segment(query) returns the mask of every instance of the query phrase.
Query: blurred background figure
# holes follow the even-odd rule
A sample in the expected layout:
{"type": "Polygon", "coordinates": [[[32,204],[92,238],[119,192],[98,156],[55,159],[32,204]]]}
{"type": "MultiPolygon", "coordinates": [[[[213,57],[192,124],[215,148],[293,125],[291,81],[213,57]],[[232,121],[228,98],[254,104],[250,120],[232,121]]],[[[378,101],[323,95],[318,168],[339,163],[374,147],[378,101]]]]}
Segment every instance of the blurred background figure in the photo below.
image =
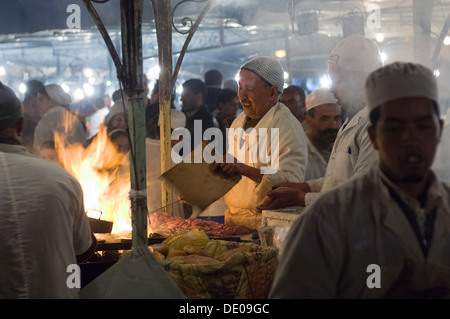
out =
{"type": "Polygon", "coordinates": [[[225,154],[227,145],[226,147],[227,130],[231,125],[238,113],[240,102],[238,97],[237,92],[229,89],[223,89],[221,93],[218,95],[217,104],[218,106],[217,111],[217,115],[213,118],[216,122],[216,126],[221,130],[223,138],[223,148],[222,153],[225,154]]]}
{"type": "Polygon", "coordinates": [[[70,95],[65,92],[61,86],[54,84],[45,86],[44,92],[38,92],[38,106],[41,118],[35,129],[35,135],[33,144],[34,148],[38,149],[44,146],[51,148],[55,148],[55,134],[60,134],[66,144],[72,144],[79,143],[86,146],[86,129],[78,115],[69,109],[72,99],[70,95]]]}
{"type": "Polygon", "coordinates": [[[89,117],[89,131],[88,138],[90,138],[96,134],[97,134],[98,130],[100,124],[103,123],[106,116],[109,112],[109,109],[106,107],[104,98],[97,97],[94,101],[94,108],[95,112],[89,117]]]}
{"type": "Polygon", "coordinates": [[[205,104],[210,113],[214,113],[217,108],[217,98],[221,91],[223,83],[223,77],[221,71],[214,69],[212,69],[207,71],[204,75],[204,82],[206,87],[206,91],[205,104]]]}
{"type": "Polygon", "coordinates": [[[114,129],[110,132],[109,132],[108,136],[110,140],[114,145],[119,153],[127,154],[129,152],[130,148],[130,143],[128,134],[126,130],[120,129],[114,129]]]}
{"type": "Polygon", "coordinates": [[[128,111],[128,104],[122,100],[120,99],[115,102],[113,106],[105,118],[104,123],[107,127],[108,131],[108,133],[115,129],[120,129],[127,130],[128,128],[127,118],[126,115],[128,111]]]}
{"type": "Polygon", "coordinates": [[[105,117],[102,123],[98,126],[97,133],[93,135],[88,139],[87,138],[86,146],[90,145],[97,136],[98,135],[98,131],[102,126],[106,126],[108,135],[113,131],[117,129],[123,130],[127,132],[128,128],[127,118],[125,113],[128,109],[127,103],[123,103],[122,99],[118,99],[111,108],[105,117]]]}
{"type": "MultiPolygon", "coordinates": [[[[153,139],[158,138],[160,129],[158,124],[159,118],[159,80],[156,80],[155,84],[150,94],[150,99],[149,99],[145,109],[146,123],[146,137],[149,137],[153,139]]],[[[174,102],[176,95],[172,93],[171,97],[171,101],[170,108],[172,109],[176,109],[174,102]]]]}
{"type": "Polygon", "coordinates": [[[36,80],[30,80],[26,85],[26,91],[24,97],[23,103],[24,113],[24,125],[22,139],[22,143],[27,149],[29,151],[33,153],[34,132],[38,122],[39,122],[41,116],[39,112],[38,105],[38,92],[45,92],[44,84],[40,81],[36,80]]]}
{"type": "Polygon", "coordinates": [[[238,82],[236,80],[232,79],[227,79],[223,84],[223,89],[229,89],[233,90],[237,92],[238,90],[238,82]]]}
{"type": "Polygon", "coordinates": [[[290,109],[292,113],[299,121],[302,125],[306,133],[308,131],[308,127],[305,122],[305,116],[306,112],[305,105],[305,97],[306,95],[304,90],[300,86],[292,85],[284,89],[282,94],[280,97],[280,102],[286,105],[290,109]]]}
{"type": "MultiPolygon", "coordinates": [[[[186,117],[186,127],[191,136],[191,152],[196,146],[197,141],[194,139],[195,127],[196,121],[201,121],[201,131],[196,132],[201,135],[202,139],[205,131],[209,128],[214,127],[214,123],[212,115],[207,109],[205,104],[206,88],[204,82],[199,79],[191,79],[186,81],[182,84],[183,88],[183,92],[181,96],[182,110],[186,117]]],[[[201,139],[197,142],[201,143],[201,139]]],[[[196,129],[199,130],[200,126],[196,129]]],[[[186,154],[183,154],[184,157],[186,154]]]]}

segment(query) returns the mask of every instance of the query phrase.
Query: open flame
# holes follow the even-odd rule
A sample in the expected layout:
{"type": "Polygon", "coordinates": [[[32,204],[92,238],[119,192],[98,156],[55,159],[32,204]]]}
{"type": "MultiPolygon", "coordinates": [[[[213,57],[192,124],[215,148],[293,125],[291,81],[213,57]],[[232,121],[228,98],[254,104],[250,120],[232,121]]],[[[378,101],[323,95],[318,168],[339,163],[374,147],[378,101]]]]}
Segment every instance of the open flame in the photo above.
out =
{"type": "Polygon", "coordinates": [[[66,145],[63,135],[55,134],[55,146],[58,157],[59,164],[63,167],[78,180],[82,187],[84,194],[84,202],[85,208],[89,217],[96,218],[114,222],[113,226],[112,233],[125,232],[131,231],[130,201],[129,199],[130,183],[129,164],[128,157],[124,154],[117,151],[113,143],[108,139],[106,126],[100,127],[97,135],[89,146],[86,148],[79,144],[66,145]]]}

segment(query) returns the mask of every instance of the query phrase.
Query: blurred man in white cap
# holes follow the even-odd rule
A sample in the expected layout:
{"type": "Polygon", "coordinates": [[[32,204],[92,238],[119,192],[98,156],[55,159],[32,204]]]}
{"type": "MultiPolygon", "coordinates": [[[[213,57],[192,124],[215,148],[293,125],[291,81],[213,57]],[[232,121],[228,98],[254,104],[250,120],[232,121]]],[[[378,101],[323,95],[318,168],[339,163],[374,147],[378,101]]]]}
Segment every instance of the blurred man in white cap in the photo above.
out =
{"type": "Polygon", "coordinates": [[[341,106],[337,104],[336,100],[327,88],[319,88],[309,94],[306,98],[306,114],[305,121],[309,128],[307,133],[308,157],[308,163],[306,169],[306,175],[305,180],[317,179],[325,176],[325,174],[333,145],[339,129],[342,124],[342,115],[341,106]]]}
{"type": "MultiPolygon", "coordinates": [[[[86,141],[86,146],[88,146],[96,139],[98,135],[98,131],[106,128],[108,137],[113,131],[117,132],[117,136],[123,136],[123,132],[118,134],[118,132],[123,131],[128,135],[128,127],[127,118],[126,114],[128,113],[128,104],[126,101],[125,104],[121,98],[116,100],[111,108],[104,118],[102,122],[98,127],[97,132],[86,141]]],[[[122,139],[122,151],[125,151],[128,143],[126,143],[125,139],[122,139]]]]}
{"type": "Polygon", "coordinates": [[[104,119],[104,123],[107,127],[109,132],[115,129],[120,129],[127,130],[128,128],[127,118],[128,108],[128,103],[123,101],[122,99],[118,99],[113,105],[111,109],[104,119]]]}
{"type": "Polygon", "coordinates": [[[330,90],[335,96],[342,109],[345,120],[338,133],[327,168],[324,178],[310,180],[300,184],[284,184],[291,189],[282,188],[272,193],[273,202],[259,208],[262,209],[269,209],[293,206],[309,206],[323,193],[330,190],[355,176],[366,172],[378,157],[377,151],[372,146],[367,131],[369,124],[369,112],[364,93],[364,83],[368,75],[377,68],[383,66],[378,47],[374,41],[367,39],[360,35],[355,34],[341,40],[333,50],[328,61],[328,73],[332,83],[330,90]]]}
{"type": "Polygon", "coordinates": [[[366,94],[370,112],[369,136],[373,147],[379,151],[379,162],[373,165],[368,172],[354,178],[323,195],[296,220],[286,240],[289,244],[283,253],[270,296],[274,298],[336,298],[343,299],[366,298],[450,298],[450,272],[450,185],[440,182],[430,168],[441,136],[443,124],[439,114],[437,83],[431,70],[419,64],[395,62],[375,71],[368,78],[366,84],[366,94]]]}
{"type": "Polygon", "coordinates": [[[95,238],[92,234],[84,208],[82,190],[78,181],[58,165],[29,153],[20,143],[24,121],[21,104],[11,89],[0,83],[0,245],[2,256],[0,263],[0,299],[21,299],[36,298],[41,299],[78,298],[79,289],[67,287],[68,267],[86,260],[93,252],[96,242],[95,238]]]}
{"type": "Polygon", "coordinates": [[[251,145],[245,135],[229,134],[228,139],[228,153],[235,159],[239,157],[236,151],[236,145],[242,145],[246,153],[245,162],[237,162],[231,163],[228,159],[225,163],[219,164],[215,167],[227,174],[237,174],[243,177],[239,183],[224,196],[224,201],[229,206],[225,214],[225,223],[243,226],[254,229],[261,225],[262,213],[255,208],[265,200],[267,192],[272,186],[285,182],[293,182],[300,183],[304,180],[307,157],[306,138],[302,126],[285,105],[279,102],[279,97],[284,87],[284,71],[280,62],[274,58],[266,57],[256,57],[242,65],[240,71],[238,96],[244,111],[236,117],[230,128],[248,132],[263,132],[259,129],[266,130],[268,135],[265,144],[260,139],[251,145]],[[257,146],[258,150],[270,152],[272,148],[272,136],[277,130],[280,136],[275,143],[279,154],[271,154],[270,162],[266,164],[259,160],[251,162],[250,153],[257,146]],[[262,167],[269,167],[270,173],[262,173],[262,167]]]}
{"type": "Polygon", "coordinates": [[[54,148],[55,138],[55,134],[59,134],[63,139],[66,144],[72,144],[79,143],[86,146],[86,128],[76,114],[69,110],[69,106],[72,100],[69,94],[66,93],[61,86],[53,84],[45,86],[45,92],[38,92],[38,106],[41,116],[40,120],[36,127],[33,145],[37,150],[44,147],[49,148],[54,148]]]}

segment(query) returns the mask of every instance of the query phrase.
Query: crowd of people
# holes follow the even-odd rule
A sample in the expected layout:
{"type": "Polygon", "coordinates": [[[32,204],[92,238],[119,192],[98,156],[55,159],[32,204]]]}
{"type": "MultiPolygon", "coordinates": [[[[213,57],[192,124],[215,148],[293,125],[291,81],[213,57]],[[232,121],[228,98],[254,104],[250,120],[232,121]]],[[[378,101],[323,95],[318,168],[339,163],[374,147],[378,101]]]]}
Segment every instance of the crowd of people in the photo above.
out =
{"type": "MultiPolygon", "coordinates": [[[[341,40],[332,51],[328,63],[328,73],[333,85],[308,92],[296,85],[285,86],[283,65],[275,58],[260,55],[241,65],[238,82],[224,82],[219,70],[207,70],[203,79],[193,78],[183,82],[179,110],[171,100],[171,131],[185,127],[191,135],[187,156],[201,142],[207,129],[216,128],[222,133],[221,150],[224,161],[212,164],[215,171],[241,179],[222,199],[225,222],[255,230],[261,225],[262,211],[296,206],[305,208],[291,228],[271,292],[270,298],[449,298],[450,286],[450,186],[440,180],[431,168],[444,131],[444,123],[441,118],[437,85],[432,71],[418,63],[396,62],[383,66],[377,43],[359,35],[352,35],[341,40]],[[380,283],[368,284],[368,268],[375,264],[381,268],[380,283]],[[237,153],[244,149],[244,158],[237,153]]],[[[104,99],[96,99],[93,113],[86,118],[71,109],[72,98],[58,85],[47,85],[35,80],[29,82],[24,100],[20,101],[7,86],[0,84],[0,170],[3,177],[0,181],[2,249],[9,256],[0,260],[0,298],[33,298],[74,297],[74,290],[66,289],[66,266],[87,259],[94,249],[96,241],[90,230],[83,206],[83,193],[79,183],[58,165],[44,159],[46,150],[55,148],[55,134],[63,136],[66,143],[87,146],[94,141],[98,130],[105,127],[118,152],[129,153],[128,103],[124,92],[114,92],[112,107],[107,106],[104,99]]],[[[159,82],[150,91],[145,78],[145,97],[148,211],[153,212],[161,208],[160,157],[159,82]]],[[[185,218],[194,216],[190,203],[176,203],[173,214],[185,218]]],[[[172,135],[172,146],[179,142],[179,137],[172,135]]]]}

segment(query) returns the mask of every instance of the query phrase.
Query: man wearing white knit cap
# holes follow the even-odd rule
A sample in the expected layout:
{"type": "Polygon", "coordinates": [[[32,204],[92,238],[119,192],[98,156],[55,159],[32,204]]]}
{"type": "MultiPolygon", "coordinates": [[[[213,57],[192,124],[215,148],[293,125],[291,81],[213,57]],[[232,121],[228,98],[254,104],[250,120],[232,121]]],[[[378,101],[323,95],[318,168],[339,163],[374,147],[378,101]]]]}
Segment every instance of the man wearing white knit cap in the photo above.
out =
{"type": "Polygon", "coordinates": [[[405,299],[450,298],[450,260],[448,252],[450,248],[450,185],[440,182],[430,168],[441,136],[443,123],[439,116],[438,94],[436,81],[431,70],[418,64],[395,62],[375,71],[368,78],[366,84],[366,94],[370,112],[369,136],[374,148],[379,151],[379,162],[375,164],[364,174],[354,178],[323,195],[296,220],[286,241],[290,243],[281,260],[271,293],[272,298],[333,298],[344,299],[367,298],[398,298],[405,299]]]}
{"type": "Polygon", "coordinates": [[[382,65],[378,47],[375,42],[355,34],[341,40],[332,51],[328,63],[328,73],[332,83],[330,90],[335,96],[342,109],[345,120],[337,135],[324,178],[308,180],[304,183],[293,185],[283,183],[279,186],[286,186],[291,189],[282,188],[272,193],[273,201],[260,209],[271,209],[292,206],[309,206],[323,193],[330,190],[355,176],[366,172],[369,168],[378,158],[377,151],[372,147],[367,132],[367,128],[369,124],[369,110],[367,106],[364,91],[364,83],[369,73],[382,65]]]}
{"type": "Polygon", "coordinates": [[[300,183],[304,180],[307,157],[306,137],[300,123],[286,106],[279,102],[279,97],[283,91],[284,85],[284,71],[280,62],[274,58],[268,57],[256,57],[243,64],[240,70],[239,87],[238,96],[244,111],[234,120],[229,130],[228,139],[228,156],[226,162],[216,165],[216,169],[220,169],[226,174],[242,176],[241,180],[223,198],[228,207],[225,213],[225,223],[239,225],[254,229],[261,225],[262,219],[262,213],[256,209],[265,199],[268,191],[275,185],[285,182],[291,182],[300,183]],[[270,161],[265,163],[259,158],[255,160],[251,158],[257,146],[259,154],[264,151],[270,155],[270,161]],[[266,139],[261,138],[252,143],[249,138],[245,138],[244,131],[256,133],[259,137],[266,131],[266,139]],[[239,157],[235,148],[241,148],[246,152],[245,160],[238,161],[239,157]],[[277,132],[279,133],[278,140],[273,139],[277,132]],[[231,154],[234,163],[229,162],[231,154]]]}
{"type": "Polygon", "coordinates": [[[72,101],[71,97],[58,85],[53,84],[45,86],[45,93],[38,92],[38,105],[39,111],[42,116],[35,129],[35,133],[33,145],[38,152],[42,148],[54,148],[55,138],[55,134],[59,134],[67,144],[72,144],[79,143],[85,146],[86,142],[86,128],[76,114],[69,110],[69,106],[72,101]]]}

